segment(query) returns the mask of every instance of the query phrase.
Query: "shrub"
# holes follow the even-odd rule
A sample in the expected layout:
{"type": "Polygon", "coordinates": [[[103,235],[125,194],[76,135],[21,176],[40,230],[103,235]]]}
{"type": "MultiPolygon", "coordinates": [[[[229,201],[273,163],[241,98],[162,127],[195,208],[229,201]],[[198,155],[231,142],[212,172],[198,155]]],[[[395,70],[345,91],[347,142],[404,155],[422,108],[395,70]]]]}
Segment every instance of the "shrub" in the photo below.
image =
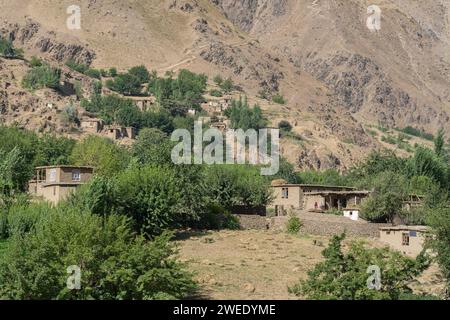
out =
{"type": "Polygon", "coordinates": [[[238,218],[220,206],[221,205],[212,204],[208,206],[205,212],[201,217],[199,221],[194,224],[195,228],[213,230],[218,230],[225,229],[236,230],[240,229],[240,224],[238,218]]]}
{"type": "Polygon", "coordinates": [[[102,76],[100,70],[91,68],[90,68],[86,70],[85,73],[86,76],[100,80],[102,76]]]}
{"type": "Polygon", "coordinates": [[[221,91],[219,90],[214,89],[210,90],[210,95],[216,97],[222,97],[223,95],[221,91]]]}
{"type": "Polygon", "coordinates": [[[29,62],[32,67],[39,67],[43,65],[43,64],[42,60],[36,57],[37,56],[32,56],[30,62],[29,62]]]}
{"type": "Polygon", "coordinates": [[[234,84],[231,78],[228,78],[222,82],[219,87],[220,87],[223,92],[227,93],[231,92],[234,88],[234,84]]]}
{"type": "Polygon", "coordinates": [[[286,229],[289,234],[296,235],[299,233],[302,226],[302,223],[298,217],[292,215],[287,222],[286,227],[286,229]]]}
{"type": "Polygon", "coordinates": [[[109,75],[112,77],[116,77],[118,73],[116,68],[114,67],[113,67],[109,69],[109,75]]]}
{"type": "Polygon", "coordinates": [[[278,125],[279,129],[285,132],[291,132],[292,130],[292,126],[288,121],[284,120],[280,121],[278,125]]]}
{"type": "Polygon", "coordinates": [[[69,159],[71,164],[86,166],[94,166],[96,174],[104,176],[112,176],[124,170],[127,166],[130,160],[129,155],[125,149],[117,145],[108,139],[96,136],[88,136],[74,147],[69,159]]]}
{"type": "Polygon", "coordinates": [[[278,93],[272,96],[272,101],[278,104],[280,104],[284,105],[286,102],[284,98],[281,94],[278,93]]]}
{"type": "Polygon", "coordinates": [[[76,123],[79,121],[78,116],[78,112],[76,106],[73,105],[73,103],[68,103],[70,104],[66,104],[63,109],[61,114],[64,121],[68,123],[76,123]]]}
{"type": "Polygon", "coordinates": [[[11,40],[7,40],[0,36],[0,56],[2,56],[6,58],[23,58],[23,50],[14,48],[13,44],[11,40]]]}
{"type": "Polygon", "coordinates": [[[66,61],[66,66],[73,70],[83,74],[89,69],[89,66],[85,64],[79,63],[72,59],[68,59],[70,60],[66,61]]]}
{"type": "Polygon", "coordinates": [[[61,73],[61,69],[53,68],[48,65],[43,65],[41,66],[30,69],[24,77],[22,81],[22,86],[28,89],[35,90],[44,88],[59,89],[59,84],[61,73]]]}
{"type": "Polygon", "coordinates": [[[381,299],[398,300],[401,295],[411,293],[408,284],[413,278],[417,276],[430,264],[425,256],[421,255],[415,260],[404,256],[399,252],[383,248],[367,249],[362,242],[352,242],[347,253],[343,253],[341,241],[345,238],[345,234],[332,238],[328,247],[322,253],[325,260],[317,264],[313,270],[309,271],[307,280],[302,280],[297,284],[289,289],[290,292],[310,299],[343,300],[377,300],[381,299]],[[368,285],[370,275],[367,270],[371,266],[379,266],[381,273],[381,285],[380,290],[370,289],[368,285]]]}
{"type": "Polygon", "coordinates": [[[148,83],[150,80],[150,74],[148,70],[145,66],[142,65],[131,68],[128,72],[129,74],[137,78],[141,84],[148,83]]]}
{"type": "Polygon", "coordinates": [[[221,86],[224,80],[223,79],[220,75],[216,75],[213,79],[214,83],[215,83],[219,86],[221,86]]]}
{"type": "Polygon", "coordinates": [[[15,234],[11,237],[0,262],[0,299],[30,299],[103,299],[107,300],[118,299],[170,299],[183,298],[196,287],[190,275],[174,258],[175,246],[170,242],[171,234],[165,234],[149,242],[140,236],[136,236],[130,229],[126,218],[117,216],[104,218],[69,208],[60,207],[48,211],[45,219],[40,219],[32,230],[25,234],[15,234]],[[69,266],[78,266],[81,270],[81,288],[77,290],[67,289],[68,276],[67,270],[69,266]]]}

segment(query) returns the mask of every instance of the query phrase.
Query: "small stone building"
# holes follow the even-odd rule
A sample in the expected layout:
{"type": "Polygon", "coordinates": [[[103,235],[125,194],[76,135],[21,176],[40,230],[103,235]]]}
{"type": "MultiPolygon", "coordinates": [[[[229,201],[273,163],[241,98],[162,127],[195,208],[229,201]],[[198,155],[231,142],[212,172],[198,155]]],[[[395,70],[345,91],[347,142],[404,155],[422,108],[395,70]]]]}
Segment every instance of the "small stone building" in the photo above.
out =
{"type": "Polygon", "coordinates": [[[380,228],[380,241],[387,244],[391,247],[403,253],[403,254],[415,257],[423,250],[425,240],[430,236],[430,229],[425,226],[394,226],[384,227],[380,228]]]}
{"type": "Polygon", "coordinates": [[[64,199],[78,187],[90,181],[93,175],[93,168],[85,166],[45,166],[41,167],[37,167],[36,172],[35,179],[29,181],[29,193],[34,196],[41,197],[47,201],[55,204],[64,199]]]}
{"type": "Polygon", "coordinates": [[[99,119],[85,119],[81,121],[81,127],[83,131],[90,133],[99,133],[103,130],[104,124],[103,120],[99,119]]]}
{"type": "Polygon", "coordinates": [[[307,184],[289,184],[282,180],[276,180],[272,182],[272,188],[274,196],[274,201],[270,204],[277,214],[282,214],[290,209],[294,209],[312,211],[323,212],[332,209],[337,209],[341,210],[348,208],[358,207],[361,203],[370,193],[369,191],[359,191],[352,187],[338,186],[331,186],[307,184]]]}

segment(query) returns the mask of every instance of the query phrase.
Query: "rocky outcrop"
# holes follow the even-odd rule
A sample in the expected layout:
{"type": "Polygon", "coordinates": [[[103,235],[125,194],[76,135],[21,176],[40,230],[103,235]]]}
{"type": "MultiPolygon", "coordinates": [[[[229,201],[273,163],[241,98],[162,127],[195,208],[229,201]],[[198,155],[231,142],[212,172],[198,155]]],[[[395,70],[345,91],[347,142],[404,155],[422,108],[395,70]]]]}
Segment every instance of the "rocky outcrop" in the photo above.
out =
{"type": "Polygon", "coordinates": [[[89,49],[83,44],[58,41],[55,36],[54,32],[45,32],[38,23],[28,19],[25,25],[20,25],[16,23],[8,23],[6,22],[2,25],[0,25],[0,35],[10,39],[20,46],[30,50],[38,50],[40,53],[45,54],[50,58],[63,63],[71,58],[80,63],[91,64],[95,57],[95,52],[89,49]]]}
{"type": "Polygon", "coordinates": [[[287,0],[211,0],[212,3],[219,7],[226,17],[232,21],[236,26],[245,31],[250,31],[258,19],[262,16],[267,15],[268,17],[273,16],[277,17],[286,14],[287,0]]]}

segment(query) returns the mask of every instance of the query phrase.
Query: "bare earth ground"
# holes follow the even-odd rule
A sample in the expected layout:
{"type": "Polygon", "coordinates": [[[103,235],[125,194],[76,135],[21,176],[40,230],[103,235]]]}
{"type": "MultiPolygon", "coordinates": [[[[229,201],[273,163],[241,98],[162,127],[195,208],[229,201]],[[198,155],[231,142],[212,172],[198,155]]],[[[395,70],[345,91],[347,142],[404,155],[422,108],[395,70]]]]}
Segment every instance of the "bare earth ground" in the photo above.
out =
{"type": "MultiPolygon", "coordinates": [[[[309,270],[322,260],[321,252],[328,244],[329,236],[309,235],[292,236],[279,231],[269,230],[254,230],[232,231],[226,230],[186,235],[185,239],[179,240],[181,261],[188,263],[189,269],[195,273],[195,278],[200,286],[198,298],[202,299],[277,300],[296,299],[300,298],[288,293],[288,286],[292,286],[300,279],[305,279],[309,270]]],[[[424,293],[441,294],[444,282],[436,266],[432,266],[422,277],[413,283],[411,287],[417,292],[424,293]]],[[[357,239],[364,240],[369,246],[378,247],[383,246],[376,239],[360,238],[349,236],[344,242],[344,249],[349,242],[357,239]]]]}
{"type": "MultiPolygon", "coordinates": [[[[303,235],[304,236],[292,236],[285,233],[269,230],[246,230],[242,231],[229,231],[211,232],[195,235],[185,240],[179,241],[181,260],[187,262],[192,271],[196,272],[196,279],[200,284],[201,298],[212,299],[249,299],[253,300],[266,299],[298,299],[298,297],[288,294],[288,286],[292,286],[300,279],[306,278],[306,272],[322,259],[321,253],[328,243],[328,237],[303,235]]],[[[356,238],[349,238],[346,242],[356,238]]]]}

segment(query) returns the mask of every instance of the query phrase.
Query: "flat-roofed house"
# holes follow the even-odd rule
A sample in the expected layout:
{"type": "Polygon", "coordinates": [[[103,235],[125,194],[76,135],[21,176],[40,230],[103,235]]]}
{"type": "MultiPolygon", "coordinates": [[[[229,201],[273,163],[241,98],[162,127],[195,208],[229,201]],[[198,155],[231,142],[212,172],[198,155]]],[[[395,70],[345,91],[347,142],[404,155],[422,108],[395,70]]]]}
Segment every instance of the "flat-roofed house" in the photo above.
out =
{"type": "Polygon", "coordinates": [[[401,225],[399,226],[393,226],[383,227],[379,229],[380,233],[380,241],[387,244],[392,248],[397,250],[403,253],[403,254],[415,257],[423,250],[425,241],[430,235],[430,231],[429,227],[423,226],[409,226],[401,225]]]}
{"type": "Polygon", "coordinates": [[[352,208],[360,205],[362,200],[367,197],[370,193],[369,191],[359,191],[352,187],[340,186],[331,186],[307,184],[289,184],[282,180],[274,180],[272,184],[274,199],[271,205],[279,215],[289,209],[295,209],[321,212],[335,208],[336,209],[342,210],[348,207],[352,208]]]}
{"type": "Polygon", "coordinates": [[[94,168],[86,166],[44,166],[36,168],[36,175],[34,180],[29,181],[29,193],[38,197],[41,197],[52,203],[57,203],[65,198],[80,186],[90,181],[93,175],[94,168]]]}
{"type": "Polygon", "coordinates": [[[81,121],[81,127],[83,131],[91,133],[99,133],[103,130],[103,126],[104,126],[103,120],[99,119],[94,119],[90,118],[92,119],[85,119],[81,121]]]}

